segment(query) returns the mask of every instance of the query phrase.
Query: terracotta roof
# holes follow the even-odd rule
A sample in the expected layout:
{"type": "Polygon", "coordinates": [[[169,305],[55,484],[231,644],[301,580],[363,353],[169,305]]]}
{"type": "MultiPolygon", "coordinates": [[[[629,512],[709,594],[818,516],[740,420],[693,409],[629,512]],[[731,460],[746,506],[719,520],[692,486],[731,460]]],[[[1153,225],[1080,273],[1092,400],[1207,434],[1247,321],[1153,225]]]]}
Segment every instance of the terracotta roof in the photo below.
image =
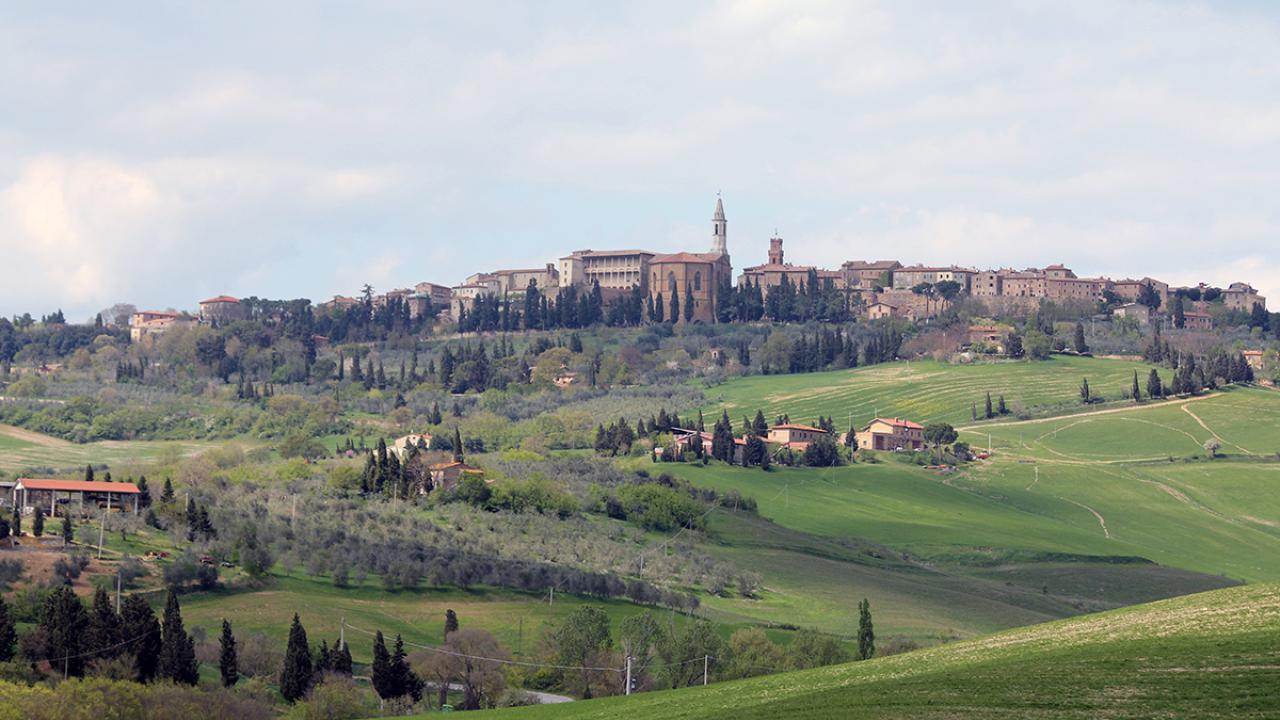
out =
{"type": "Polygon", "coordinates": [[[202,305],[216,303],[240,303],[239,299],[225,295],[220,296],[201,301],[199,304],[202,305]]]}
{"type": "Polygon", "coordinates": [[[775,425],[772,429],[791,429],[825,433],[827,432],[820,428],[799,424],[786,423],[786,424],[775,425]]]}
{"type": "Polygon", "coordinates": [[[704,254],[684,252],[665,255],[656,255],[649,260],[651,265],[666,263],[690,263],[709,264],[713,262],[716,258],[721,257],[718,253],[704,253],[704,254]]]}
{"type": "Polygon", "coordinates": [[[132,483],[114,482],[19,478],[18,482],[25,489],[31,490],[79,492],[106,492],[126,494],[136,494],[140,492],[137,486],[132,483]]]}
{"type": "Polygon", "coordinates": [[[1195,311],[1184,311],[1184,317],[1208,318],[1212,316],[1207,313],[1195,311]]]}
{"type": "Polygon", "coordinates": [[[465,463],[456,461],[452,461],[452,462],[440,463],[429,466],[429,470],[445,470],[460,466],[462,472],[483,472],[480,468],[470,466],[465,463]]]}
{"type": "Polygon", "coordinates": [[[1261,356],[1265,353],[1261,350],[1245,350],[1241,352],[1243,356],[1261,356]]]}
{"type": "Polygon", "coordinates": [[[872,422],[882,422],[895,427],[901,427],[911,429],[923,429],[922,425],[906,420],[899,418],[877,418],[872,422]]]}

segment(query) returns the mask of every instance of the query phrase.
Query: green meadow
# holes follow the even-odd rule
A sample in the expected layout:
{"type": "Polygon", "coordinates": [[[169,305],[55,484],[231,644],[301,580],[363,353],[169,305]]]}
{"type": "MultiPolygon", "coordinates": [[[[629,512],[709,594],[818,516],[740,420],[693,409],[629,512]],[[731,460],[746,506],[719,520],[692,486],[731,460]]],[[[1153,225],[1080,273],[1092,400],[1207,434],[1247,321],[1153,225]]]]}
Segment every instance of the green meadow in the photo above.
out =
{"type": "Polygon", "coordinates": [[[686,689],[549,706],[490,711],[478,717],[583,720],[626,717],[630,720],[793,718],[1003,718],[1272,718],[1280,704],[1280,666],[1276,662],[1276,638],[1280,636],[1280,585],[1266,584],[1230,588],[1008,631],[976,639],[885,658],[686,689]]]}
{"type": "Polygon", "coordinates": [[[63,469],[79,467],[90,463],[99,464],[124,465],[137,462],[156,461],[171,462],[223,443],[200,441],[104,441],[79,444],[5,425],[0,425],[0,471],[20,472],[30,468],[46,468],[63,469]]]}
{"type": "Polygon", "coordinates": [[[993,396],[993,402],[1002,394],[1011,410],[1043,414],[1075,411],[1082,379],[1087,377],[1094,394],[1116,401],[1129,388],[1136,370],[1144,383],[1151,367],[1140,362],[1055,355],[1047,361],[1007,361],[954,365],[930,361],[897,362],[853,369],[803,374],[753,376],[731,380],[706,391],[707,401],[701,410],[709,417],[718,416],[723,408],[736,423],[743,414],[752,415],[759,408],[770,419],[785,413],[795,422],[813,422],[819,415],[831,416],[843,431],[852,420],[862,424],[876,416],[899,416],[922,422],[943,421],[958,425],[971,422],[974,405],[981,415],[987,392],[993,396]]]}

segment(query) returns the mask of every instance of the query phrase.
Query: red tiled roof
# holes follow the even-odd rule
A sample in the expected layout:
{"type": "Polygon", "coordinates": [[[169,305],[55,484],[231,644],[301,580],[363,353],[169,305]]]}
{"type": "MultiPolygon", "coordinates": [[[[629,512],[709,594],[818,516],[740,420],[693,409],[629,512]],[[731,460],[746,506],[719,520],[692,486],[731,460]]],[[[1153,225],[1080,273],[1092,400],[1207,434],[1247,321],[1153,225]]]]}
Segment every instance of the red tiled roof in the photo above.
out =
{"type": "Polygon", "coordinates": [[[114,482],[19,478],[18,482],[24,489],[33,490],[67,492],[106,492],[126,494],[136,494],[140,492],[137,486],[132,483],[114,482]]]}
{"type": "Polygon", "coordinates": [[[775,425],[772,429],[791,429],[809,431],[814,432],[825,433],[826,431],[820,428],[799,424],[786,423],[786,424],[775,425]]]}
{"type": "Polygon", "coordinates": [[[882,422],[897,427],[901,427],[911,429],[923,429],[922,425],[906,420],[899,418],[876,418],[874,422],[882,422]]]}
{"type": "Polygon", "coordinates": [[[650,264],[653,265],[665,263],[688,263],[711,264],[719,255],[710,253],[700,254],[684,252],[666,255],[659,255],[655,256],[650,259],[650,264]]]}
{"type": "Polygon", "coordinates": [[[199,304],[202,305],[216,303],[240,303],[239,299],[226,295],[222,295],[217,297],[211,298],[200,302],[199,304]]]}

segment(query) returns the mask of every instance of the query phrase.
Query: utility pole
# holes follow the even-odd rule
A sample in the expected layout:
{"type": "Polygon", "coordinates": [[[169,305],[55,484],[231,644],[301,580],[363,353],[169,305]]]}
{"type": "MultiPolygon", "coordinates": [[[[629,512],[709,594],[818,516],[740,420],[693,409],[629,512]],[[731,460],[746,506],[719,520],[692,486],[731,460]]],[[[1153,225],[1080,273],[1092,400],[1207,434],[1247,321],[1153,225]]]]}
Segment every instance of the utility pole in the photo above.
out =
{"type": "Polygon", "coordinates": [[[120,568],[118,568],[117,575],[116,607],[117,614],[119,614],[121,609],[121,600],[122,578],[120,568]]]}
{"type": "Polygon", "coordinates": [[[704,680],[703,684],[705,687],[708,683],[709,655],[704,655],[704,680]]]}
{"type": "Polygon", "coordinates": [[[103,546],[105,534],[105,522],[106,512],[104,509],[102,516],[100,527],[100,533],[97,557],[101,560],[103,553],[103,546]]]}
{"type": "Polygon", "coordinates": [[[632,676],[632,656],[628,655],[626,657],[625,695],[629,696],[631,694],[632,676]]]}
{"type": "Polygon", "coordinates": [[[339,642],[340,646],[345,647],[345,616],[340,617],[340,638],[339,642]]]}
{"type": "Polygon", "coordinates": [[[291,510],[291,526],[295,526],[296,517],[296,513],[297,495],[293,495],[292,499],[291,510]]]}

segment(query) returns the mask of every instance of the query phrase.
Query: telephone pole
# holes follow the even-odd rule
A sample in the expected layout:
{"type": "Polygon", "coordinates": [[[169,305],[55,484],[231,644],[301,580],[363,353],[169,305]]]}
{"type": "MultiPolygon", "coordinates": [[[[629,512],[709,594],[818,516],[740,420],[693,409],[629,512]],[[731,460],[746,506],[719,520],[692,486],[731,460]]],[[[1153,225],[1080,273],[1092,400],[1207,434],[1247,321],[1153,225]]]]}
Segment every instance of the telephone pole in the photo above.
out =
{"type": "Polygon", "coordinates": [[[704,680],[703,684],[705,687],[708,683],[709,655],[704,655],[704,680]]]}
{"type": "Polygon", "coordinates": [[[632,680],[632,656],[628,655],[626,659],[625,695],[629,696],[631,694],[632,680]]]}

